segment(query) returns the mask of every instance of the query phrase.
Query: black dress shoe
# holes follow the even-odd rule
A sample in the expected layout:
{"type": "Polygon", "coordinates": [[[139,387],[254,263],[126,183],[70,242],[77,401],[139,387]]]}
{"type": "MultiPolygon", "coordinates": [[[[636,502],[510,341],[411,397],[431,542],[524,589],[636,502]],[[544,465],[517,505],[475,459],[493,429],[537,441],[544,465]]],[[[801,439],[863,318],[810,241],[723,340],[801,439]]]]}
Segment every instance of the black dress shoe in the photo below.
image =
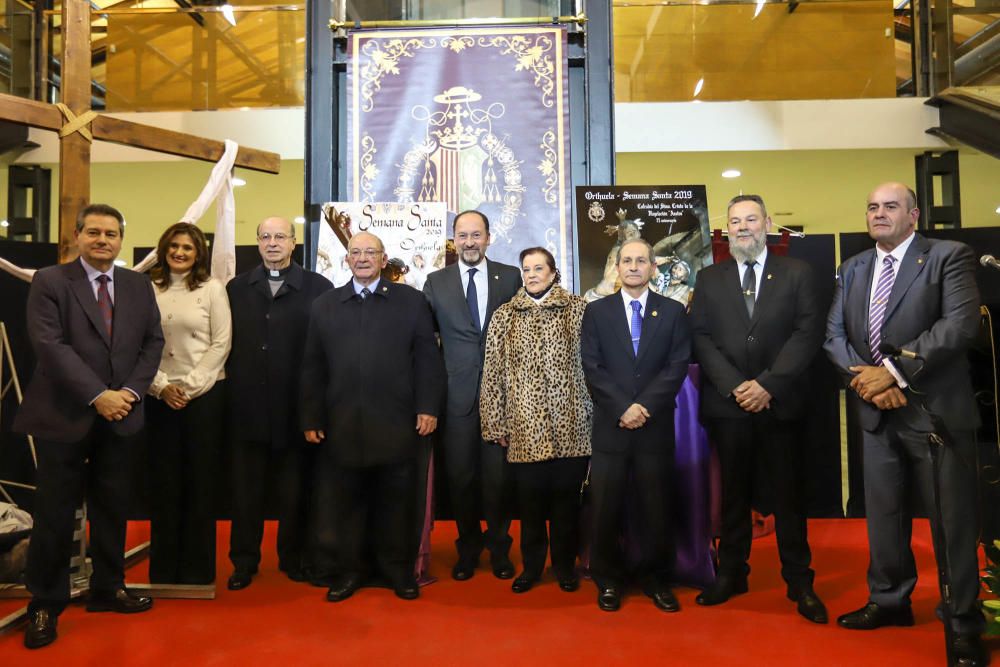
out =
{"type": "Polygon", "coordinates": [[[135,595],[123,587],[111,592],[105,592],[91,591],[86,608],[87,612],[95,612],[138,613],[147,611],[154,605],[151,597],[135,595]]]}
{"type": "Polygon", "coordinates": [[[57,617],[44,609],[40,609],[31,614],[30,620],[24,636],[24,646],[29,649],[35,649],[43,647],[54,642],[57,638],[57,617]]]}
{"type": "Polygon", "coordinates": [[[824,624],[828,623],[828,614],[824,604],[812,589],[806,589],[796,593],[790,592],[788,596],[791,600],[797,602],[797,610],[799,614],[811,622],[819,624],[824,624]]]}
{"type": "Polygon", "coordinates": [[[616,587],[610,586],[600,588],[597,601],[598,605],[601,610],[611,612],[619,610],[621,605],[621,591],[616,587]]]}
{"type": "Polygon", "coordinates": [[[695,599],[696,603],[703,606],[711,606],[724,603],[734,596],[745,593],[749,590],[746,577],[736,578],[725,575],[720,575],[713,585],[701,592],[695,599]]]}
{"type": "Polygon", "coordinates": [[[663,611],[670,612],[676,612],[680,610],[680,606],[679,602],[671,590],[667,586],[657,590],[647,591],[646,595],[652,599],[656,607],[663,611]]]}
{"type": "Polygon", "coordinates": [[[574,592],[579,589],[579,579],[574,573],[569,575],[561,576],[557,576],[559,588],[563,591],[568,592],[574,592]]]}
{"type": "Polygon", "coordinates": [[[882,607],[874,603],[870,602],[862,608],[839,617],[837,621],[838,625],[847,629],[858,630],[871,630],[886,626],[911,626],[915,623],[910,605],[894,609],[882,607]]]}
{"type": "Polygon", "coordinates": [[[393,588],[395,595],[400,598],[406,600],[413,600],[419,598],[419,587],[415,579],[410,578],[394,585],[393,588]]]}
{"type": "Polygon", "coordinates": [[[235,570],[228,579],[227,584],[227,588],[230,590],[241,590],[247,587],[251,584],[253,575],[250,572],[241,570],[235,570]]]}
{"type": "Polygon", "coordinates": [[[476,568],[478,564],[478,558],[475,559],[460,557],[452,570],[452,578],[458,581],[465,581],[473,577],[476,568]]]}
{"type": "Polygon", "coordinates": [[[493,573],[496,578],[504,580],[513,578],[515,572],[513,564],[506,555],[491,556],[491,565],[493,573]]]}
{"type": "Polygon", "coordinates": [[[511,590],[515,593],[524,593],[530,590],[539,578],[524,574],[523,574],[514,579],[511,586],[511,590]]]}
{"type": "Polygon", "coordinates": [[[342,576],[336,579],[329,589],[326,596],[327,601],[332,602],[339,602],[347,599],[353,595],[361,586],[361,580],[359,576],[354,574],[342,576]]]}
{"type": "Polygon", "coordinates": [[[989,655],[979,635],[971,634],[956,634],[953,640],[951,647],[953,656],[957,663],[961,667],[984,667],[990,663],[989,655]]]}
{"type": "Polygon", "coordinates": [[[309,574],[302,568],[289,568],[288,570],[283,570],[288,579],[297,583],[305,582],[309,580],[309,574]]]}

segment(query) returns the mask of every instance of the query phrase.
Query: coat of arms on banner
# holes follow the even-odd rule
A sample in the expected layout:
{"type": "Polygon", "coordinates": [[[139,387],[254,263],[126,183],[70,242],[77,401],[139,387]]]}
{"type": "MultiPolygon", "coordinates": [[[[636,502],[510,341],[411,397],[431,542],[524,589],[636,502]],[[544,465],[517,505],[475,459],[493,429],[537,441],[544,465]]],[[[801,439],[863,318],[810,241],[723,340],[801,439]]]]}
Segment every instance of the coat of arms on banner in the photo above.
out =
{"type": "Polygon", "coordinates": [[[374,234],[384,243],[388,263],[382,274],[383,278],[422,289],[427,273],[445,266],[447,214],[445,204],[440,202],[407,203],[389,202],[332,202],[322,205],[325,224],[321,226],[317,249],[316,270],[338,287],[351,280],[352,276],[346,260],[346,242],[353,234],[364,231],[374,234]]]}
{"type": "Polygon", "coordinates": [[[489,254],[495,260],[515,264],[521,248],[540,245],[552,251],[568,284],[573,282],[573,226],[571,218],[566,32],[561,26],[530,27],[352,31],[349,37],[348,97],[347,190],[356,201],[445,202],[449,221],[462,210],[477,209],[489,217],[493,242],[489,254]]]}

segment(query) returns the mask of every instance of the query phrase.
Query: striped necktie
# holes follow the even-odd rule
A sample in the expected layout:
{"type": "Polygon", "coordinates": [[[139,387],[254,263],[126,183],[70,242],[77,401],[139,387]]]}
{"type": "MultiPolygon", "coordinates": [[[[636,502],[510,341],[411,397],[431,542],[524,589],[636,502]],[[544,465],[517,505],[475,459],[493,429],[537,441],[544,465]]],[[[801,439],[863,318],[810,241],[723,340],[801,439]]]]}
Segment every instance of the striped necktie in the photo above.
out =
{"type": "Polygon", "coordinates": [[[637,355],[639,344],[641,338],[642,324],[643,319],[641,313],[641,302],[637,300],[633,300],[629,303],[632,309],[631,322],[631,337],[634,354],[637,355]]]}
{"type": "Polygon", "coordinates": [[[879,350],[881,342],[881,331],[884,320],[887,303],[892,290],[895,278],[894,263],[895,259],[891,254],[884,257],[882,270],[879,276],[875,291],[871,299],[869,315],[869,335],[870,347],[873,361],[877,365],[882,364],[883,356],[879,350]]]}

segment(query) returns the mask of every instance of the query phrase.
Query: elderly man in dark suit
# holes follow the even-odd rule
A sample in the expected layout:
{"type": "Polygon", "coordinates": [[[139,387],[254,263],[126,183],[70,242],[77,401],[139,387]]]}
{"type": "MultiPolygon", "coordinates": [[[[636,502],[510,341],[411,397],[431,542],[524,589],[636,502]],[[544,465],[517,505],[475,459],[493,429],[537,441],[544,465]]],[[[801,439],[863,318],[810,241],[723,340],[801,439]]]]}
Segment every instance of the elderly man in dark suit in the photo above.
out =
{"type": "Polygon", "coordinates": [[[698,275],[691,310],[694,353],[702,372],[701,414],[717,448],[722,474],[722,518],[718,579],[695,599],[699,605],[716,605],[747,591],[748,560],[752,535],[751,503],[757,459],[766,463],[768,485],[773,496],[778,546],[788,597],[797,603],[799,613],[812,622],[827,623],[827,610],[814,592],[802,491],[800,423],[809,396],[807,370],[823,341],[823,313],[818,306],[813,274],[807,263],[768,252],[765,238],[772,224],[762,199],[756,195],[739,195],[728,204],[729,259],[701,270],[698,275]]]}
{"type": "Polygon", "coordinates": [[[130,593],[124,586],[124,555],[129,483],[129,455],[144,421],[142,400],[157,370],[164,341],[151,283],[146,277],[113,264],[121,249],[124,227],[122,214],[108,205],[92,204],[80,210],[74,234],[80,259],[36,272],[28,295],[27,326],[38,364],[14,423],[15,430],[35,436],[37,444],[36,492],[26,578],[32,597],[28,610],[29,624],[23,641],[29,649],[51,644],[57,637],[57,618],[68,603],[74,515],[86,492],[93,569],[87,610],[132,613],[149,610],[153,600],[130,593]]]}
{"type": "Polygon", "coordinates": [[[418,545],[414,533],[418,438],[434,432],[444,392],[444,367],[434,334],[431,311],[422,293],[408,286],[379,279],[387,260],[381,240],[363,231],[351,237],[347,257],[354,278],[350,282],[315,299],[311,312],[302,372],[302,424],[307,441],[322,445],[318,466],[322,475],[316,502],[321,527],[336,531],[336,574],[326,598],[334,603],[349,598],[362,584],[367,573],[378,569],[401,599],[415,599],[420,595],[414,573],[418,545]],[[366,563],[365,553],[369,546],[376,563],[366,563]]]}
{"type": "Polygon", "coordinates": [[[980,299],[974,277],[975,259],[971,248],[958,242],[928,239],[914,232],[919,216],[913,191],[901,183],[885,183],[874,189],[867,199],[867,226],[876,246],[845,261],[839,269],[834,299],[828,318],[825,350],[850,385],[849,398],[863,429],[865,497],[870,553],[868,576],[869,600],[865,606],[837,619],[842,628],[869,630],[889,625],[906,626],[915,623],[909,599],[918,578],[910,545],[912,516],[907,500],[908,488],[920,494],[926,507],[935,506],[929,434],[946,430],[947,444],[941,449],[940,502],[951,589],[952,653],[964,665],[986,665],[989,659],[979,637],[985,622],[978,605],[977,516],[977,472],[974,430],[979,423],[966,354],[978,332],[980,299]],[[888,350],[897,346],[915,354],[916,360],[896,357],[888,350]],[[939,416],[945,428],[935,428],[929,413],[939,416]]]}
{"type": "Polygon", "coordinates": [[[630,487],[635,489],[641,512],[641,562],[637,573],[646,593],[658,608],[670,612],[679,611],[679,603],[668,585],[675,558],[669,515],[669,500],[672,484],[675,434],[674,415],[676,395],[687,373],[691,349],[690,329],[683,305],[649,290],[649,282],[656,269],[654,249],[642,238],[624,243],[618,250],[616,263],[622,290],[589,304],[582,321],[581,352],[584,372],[594,400],[593,451],[591,464],[592,538],[590,569],[599,591],[598,606],[605,611],[619,610],[626,575],[619,543],[625,499],[630,487]]]}
{"type": "Polygon", "coordinates": [[[226,366],[233,447],[233,514],[229,556],[235,568],[227,583],[229,590],[238,590],[249,586],[260,562],[264,519],[264,500],[273,489],[278,521],[277,551],[279,568],[297,582],[305,579],[308,515],[311,499],[314,452],[305,441],[299,426],[299,378],[310,309],[316,298],[333,287],[325,277],[304,269],[290,258],[296,245],[295,226],[283,217],[268,217],[256,229],[262,264],[236,277],[226,286],[233,320],[232,348],[226,366]]]}
{"type": "Polygon", "coordinates": [[[485,255],[490,239],[488,218],[478,211],[464,211],[454,218],[454,240],[459,257],[458,262],[428,275],[423,290],[434,313],[448,375],[446,411],[442,427],[445,464],[452,508],[458,531],[457,547],[458,559],[451,573],[457,581],[472,578],[484,546],[490,551],[493,573],[500,579],[510,579],[515,571],[508,555],[512,540],[509,535],[510,513],[504,502],[508,476],[504,449],[495,443],[486,443],[480,436],[479,395],[488,326],[495,310],[510,299],[521,286],[520,272],[516,267],[488,260],[485,255]],[[487,530],[482,532],[480,520],[486,518],[487,530]]]}

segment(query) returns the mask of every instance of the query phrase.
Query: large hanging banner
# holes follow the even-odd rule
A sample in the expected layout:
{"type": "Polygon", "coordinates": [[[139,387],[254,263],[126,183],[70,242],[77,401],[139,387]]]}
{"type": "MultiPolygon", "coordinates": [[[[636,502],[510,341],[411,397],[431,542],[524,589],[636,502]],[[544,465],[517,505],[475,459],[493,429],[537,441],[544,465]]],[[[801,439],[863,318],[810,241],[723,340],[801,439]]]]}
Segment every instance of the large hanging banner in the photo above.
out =
{"type": "Polygon", "coordinates": [[[573,285],[573,227],[571,217],[566,31],[558,26],[536,27],[423,29],[354,31],[349,34],[347,190],[353,201],[446,202],[450,220],[462,210],[478,209],[490,218],[493,243],[488,253],[492,259],[516,265],[520,249],[541,245],[553,253],[567,285],[573,285]]]}

